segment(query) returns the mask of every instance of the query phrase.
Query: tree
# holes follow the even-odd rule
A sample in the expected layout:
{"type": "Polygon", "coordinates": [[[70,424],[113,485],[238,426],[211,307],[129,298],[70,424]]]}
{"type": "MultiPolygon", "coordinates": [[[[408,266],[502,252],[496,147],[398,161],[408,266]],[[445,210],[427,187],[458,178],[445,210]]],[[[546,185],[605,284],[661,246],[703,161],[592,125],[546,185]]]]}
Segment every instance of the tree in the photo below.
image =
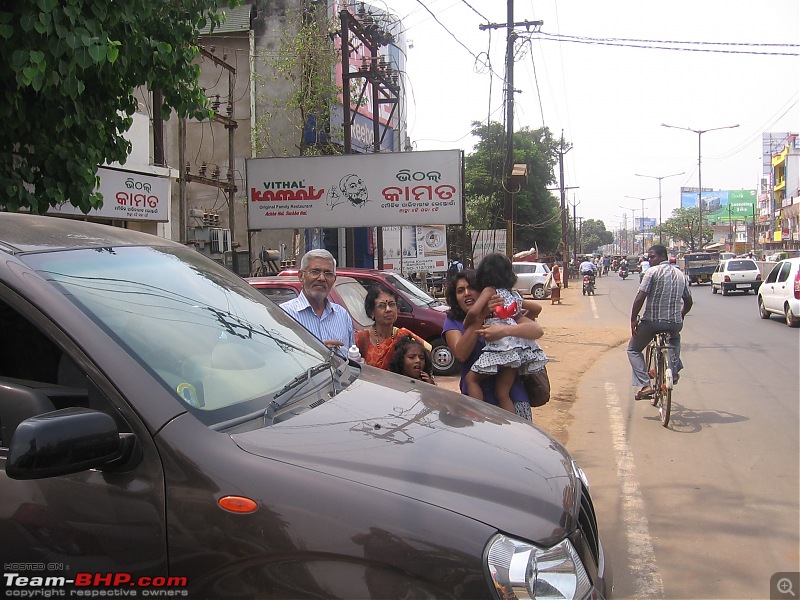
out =
{"type": "Polygon", "coordinates": [[[586,219],[583,223],[579,231],[580,239],[580,245],[584,253],[592,253],[601,246],[613,243],[613,233],[606,230],[603,220],[586,219]]]}
{"type": "MultiPolygon", "coordinates": [[[[220,23],[221,15],[216,12],[221,0],[132,0],[111,3],[106,0],[34,0],[4,3],[0,11],[0,79],[3,91],[0,116],[4,124],[0,132],[0,188],[6,209],[15,210],[25,207],[42,214],[51,206],[68,201],[85,212],[102,205],[102,197],[93,191],[97,184],[96,169],[105,163],[126,161],[131,144],[121,136],[130,128],[136,107],[134,91],[140,85],[163,93],[162,117],[169,118],[172,108],[182,117],[209,118],[209,101],[198,84],[200,66],[192,62],[198,54],[199,31],[209,23],[212,29],[220,23]]],[[[230,5],[238,4],[240,0],[230,0],[230,5]]]]}
{"type": "Polygon", "coordinates": [[[713,229],[704,222],[702,229],[702,244],[701,239],[700,214],[695,206],[694,208],[677,208],[672,211],[672,216],[660,225],[653,229],[654,234],[660,238],[670,237],[683,243],[692,252],[702,249],[713,237],[713,229]]]}
{"type": "MultiPolygon", "coordinates": [[[[533,130],[525,128],[514,133],[514,162],[528,164],[528,185],[514,194],[514,228],[515,250],[531,248],[535,245],[543,252],[555,252],[560,236],[560,213],[556,198],[546,189],[554,183],[555,145],[548,128],[533,130]]],[[[465,158],[465,189],[468,231],[480,229],[505,229],[504,204],[505,131],[502,124],[495,122],[484,124],[473,121],[473,134],[479,139],[474,152],[465,158]]]]}

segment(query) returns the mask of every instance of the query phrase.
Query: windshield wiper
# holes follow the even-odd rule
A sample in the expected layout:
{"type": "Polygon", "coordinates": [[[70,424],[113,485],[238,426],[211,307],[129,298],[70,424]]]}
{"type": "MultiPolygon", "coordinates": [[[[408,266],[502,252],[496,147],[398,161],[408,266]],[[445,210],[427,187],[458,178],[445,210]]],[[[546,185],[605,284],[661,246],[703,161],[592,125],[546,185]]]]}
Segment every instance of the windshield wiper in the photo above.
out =
{"type": "Polygon", "coordinates": [[[332,369],[332,365],[329,357],[328,361],[313,366],[291,380],[275,394],[264,412],[264,427],[272,425],[275,414],[279,409],[286,405],[291,398],[311,380],[314,376],[323,371],[332,369]]]}

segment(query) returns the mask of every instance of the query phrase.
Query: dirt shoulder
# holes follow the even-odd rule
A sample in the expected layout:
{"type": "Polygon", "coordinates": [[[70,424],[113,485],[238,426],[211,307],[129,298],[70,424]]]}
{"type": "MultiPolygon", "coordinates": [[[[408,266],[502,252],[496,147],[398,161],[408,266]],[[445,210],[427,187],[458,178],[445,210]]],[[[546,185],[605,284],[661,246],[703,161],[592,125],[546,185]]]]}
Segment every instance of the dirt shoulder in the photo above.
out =
{"type": "MultiPolygon", "coordinates": [[[[629,341],[630,331],[626,328],[603,328],[600,322],[591,318],[590,299],[582,296],[579,288],[570,287],[561,291],[561,304],[554,305],[548,300],[543,301],[544,308],[538,320],[546,332],[539,342],[550,360],[547,367],[551,385],[551,400],[545,406],[533,409],[534,422],[540,428],[546,431],[563,444],[568,442],[568,427],[573,418],[571,413],[575,404],[578,381],[581,375],[607,351],[629,341]]],[[[439,377],[436,383],[458,392],[458,377],[439,377]]]]}

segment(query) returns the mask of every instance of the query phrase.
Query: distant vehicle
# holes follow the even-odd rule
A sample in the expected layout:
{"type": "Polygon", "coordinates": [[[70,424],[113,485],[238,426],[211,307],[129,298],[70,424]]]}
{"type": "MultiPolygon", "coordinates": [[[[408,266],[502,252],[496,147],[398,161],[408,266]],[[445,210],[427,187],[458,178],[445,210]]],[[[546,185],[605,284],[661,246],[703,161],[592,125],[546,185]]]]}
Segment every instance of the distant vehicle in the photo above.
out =
{"type": "Polygon", "coordinates": [[[719,257],[717,252],[694,252],[692,253],[687,253],[681,258],[677,259],[677,264],[684,272],[690,284],[693,283],[699,284],[711,281],[711,276],[719,265],[719,257]]]}
{"type": "Polygon", "coordinates": [[[550,271],[548,264],[537,262],[513,262],[512,266],[517,278],[515,289],[525,293],[530,293],[530,295],[539,300],[547,298],[549,291],[545,286],[545,281],[550,271]]]}
{"type": "Polygon", "coordinates": [[[783,316],[787,325],[791,327],[800,327],[800,258],[790,258],[777,263],[767,276],[758,291],[758,303],[759,313],[762,319],[769,319],[771,314],[779,314],[783,316]]]}
{"type": "MultiPolygon", "coordinates": [[[[441,335],[449,307],[431,296],[407,279],[392,271],[360,268],[336,267],[337,275],[351,277],[367,288],[376,285],[381,285],[392,290],[399,298],[398,315],[396,327],[405,327],[432,345],[432,356],[435,375],[453,375],[459,371],[459,363],[441,335]]],[[[282,277],[290,276],[297,279],[298,269],[289,269],[278,273],[282,277]]]]}
{"type": "Polygon", "coordinates": [[[736,258],[736,254],[732,252],[721,252],[719,256],[719,260],[722,261],[731,259],[736,258]]]}
{"type": "Polygon", "coordinates": [[[761,275],[759,269],[754,260],[748,259],[733,259],[721,261],[711,276],[712,293],[716,294],[718,290],[723,294],[721,295],[726,296],[732,291],[741,291],[745,294],[752,290],[755,294],[761,284],[761,275]]]}

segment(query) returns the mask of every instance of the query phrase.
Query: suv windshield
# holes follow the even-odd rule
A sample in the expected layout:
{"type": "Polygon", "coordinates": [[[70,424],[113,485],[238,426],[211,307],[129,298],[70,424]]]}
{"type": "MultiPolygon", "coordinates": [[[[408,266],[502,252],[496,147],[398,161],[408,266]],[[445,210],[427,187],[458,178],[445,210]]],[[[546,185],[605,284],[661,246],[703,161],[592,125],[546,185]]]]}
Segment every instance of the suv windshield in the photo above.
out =
{"type": "Polygon", "coordinates": [[[401,276],[396,274],[391,274],[387,276],[387,281],[406,294],[409,301],[418,306],[427,306],[432,307],[440,305],[441,302],[430,296],[415,285],[401,276]]]}
{"type": "Polygon", "coordinates": [[[273,395],[295,378],[329,359],[325,346],[282,311],[230,272],[205,260],[192,248],[121,247],[75,250],[24,255],[21,259],[61,290],[65,298],[76,305],[102,328],[207,425],[234,420],[266,408],[273,395]]]}

